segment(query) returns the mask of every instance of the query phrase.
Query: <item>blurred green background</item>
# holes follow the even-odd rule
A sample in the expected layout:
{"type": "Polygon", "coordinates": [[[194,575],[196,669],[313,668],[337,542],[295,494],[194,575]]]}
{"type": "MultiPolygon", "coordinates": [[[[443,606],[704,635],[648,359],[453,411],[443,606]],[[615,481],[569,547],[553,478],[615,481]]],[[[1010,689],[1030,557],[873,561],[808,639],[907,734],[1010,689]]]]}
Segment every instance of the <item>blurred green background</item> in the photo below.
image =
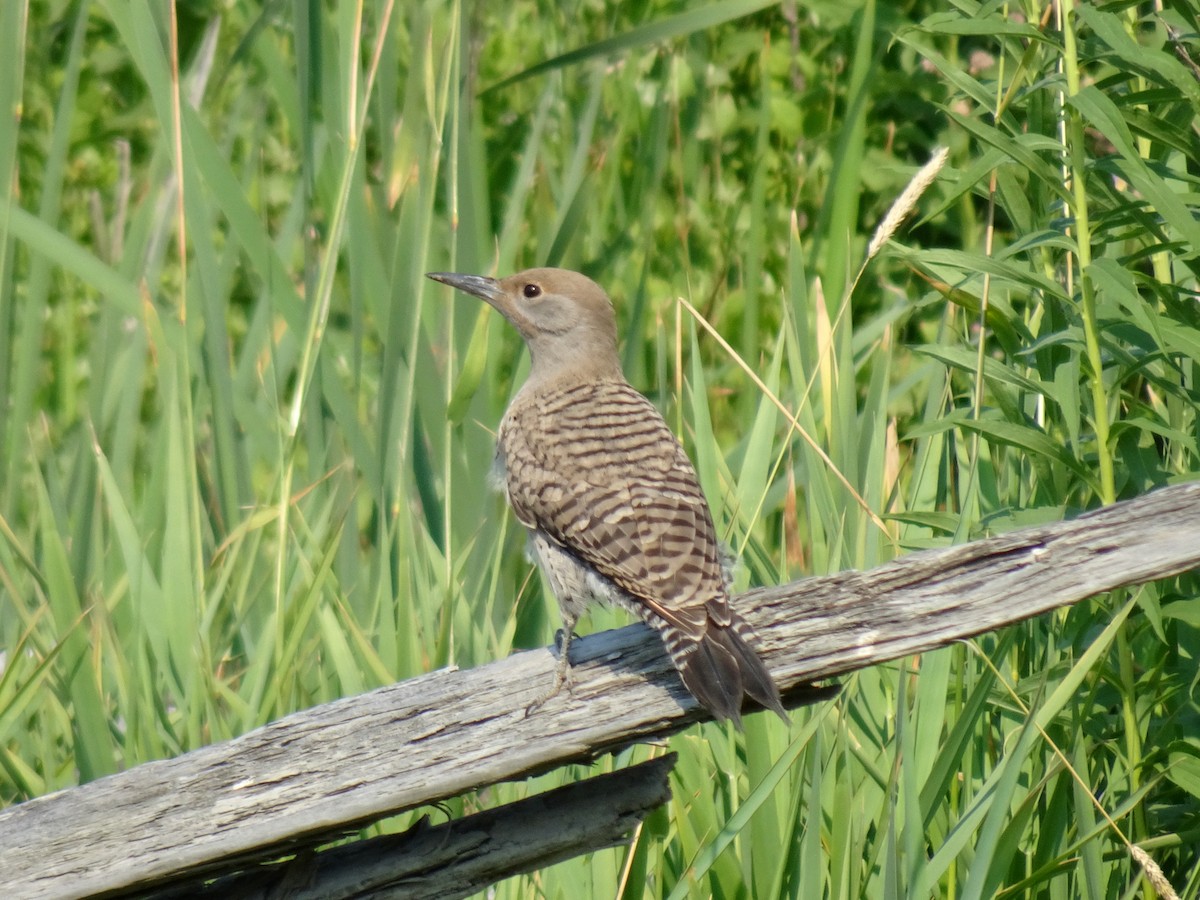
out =
{"type": "MultiPolygon", "coordinates": [[[[1068,516],[1198,474],[1200,45],[1197,4],[842,2],[598,2],[137,3],[16,0],[0,5],[0,795],[7,804],[233,736],[289,712],[451,664],[470,667],[551,640],[559,615],[523,556],[523,534],[485,484],[496,424],[527,365],[519,340],[493,313],[422,278],[429,269],[500,274],[547,263],[586,271],[616,300],[627,376],[660,406],[695,460],[723,536],[743,557],[739,588],[878,564],[901,554],[1068,516]],[[868,261],[867,244],[891,204],[939,145],[950,160],[896,236],[868,261]]],[[[1183,897],[1200,898],[1200,594],[1195,574],[1103,597],[954,647],[853,674],[836,701],[798,712],[791,732],[771,716],[750,716],[745,735],[707,724],[675,737],[674,800],[622,846],[498,885],[497,897],[1151,897],[1123,841],[1140,843],[1183,897]]],[[[585,772],[569,769],[448,803],[453,815],[534,793],[585,772]]],[[[639,746],[599,765],[614,767],[664,751],[639,746]]],[[[601,609],[583,631],[626,621],[601,609]]]]}

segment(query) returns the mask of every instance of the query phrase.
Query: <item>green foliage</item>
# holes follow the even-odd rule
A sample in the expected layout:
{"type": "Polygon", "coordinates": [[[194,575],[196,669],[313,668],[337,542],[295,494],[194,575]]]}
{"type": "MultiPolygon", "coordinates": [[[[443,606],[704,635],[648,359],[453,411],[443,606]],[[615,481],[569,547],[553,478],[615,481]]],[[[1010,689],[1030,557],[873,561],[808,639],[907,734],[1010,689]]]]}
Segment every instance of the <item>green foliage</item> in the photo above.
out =
{"type": "MultiPolygon", "coordinates": [[[[0,3],[0,102],[17,126],[0,131],[0,774],[0,801],[10,803],[238,734],[290,711],[450,664],[473,665],[549,641],[558,615],[522,556],[523,537],[497,497],[482,498],[495,425],[525,366],[517,338],[487,311],[424,280],[425,270],[488,272],[555,263],[591,273],[617,299],[628,376],[663,407],[691,452],[723,532],[744,560],[739,587],[879,564],[902,552],[1052,520],[1200,472],[1200,312],[1197,301],[1200,16],[1192,4],[1155,14],[1124,3],[1048,9],[1025,5],[717,2],[307,5],[161,4],[0,3]],[[894,199],[939,144],[951,162],[920,202],[916,221],[868,262],[867,243],[894,199]]],[[[621,847],[498,886],[500,896],[1119,897],[1150,891],[1120,837],[1141,844],[1183,897],[1200,898],[1200,600],[1192,575],[1098,599],[953,648],[850,675],[838,700],[799,712],[790,732],[770,716],[750,716],[745,737],[710,724],[677,736],[673,802],[621,847]]],[[[490,806],[574,777],[567,771],[488,791],[490,806]]],[[[621,765],[656,751],[637,747],[602,765],[621,765]]],[[[596,611],[591,629],[620,623],[618,613],[596,611]]]]}

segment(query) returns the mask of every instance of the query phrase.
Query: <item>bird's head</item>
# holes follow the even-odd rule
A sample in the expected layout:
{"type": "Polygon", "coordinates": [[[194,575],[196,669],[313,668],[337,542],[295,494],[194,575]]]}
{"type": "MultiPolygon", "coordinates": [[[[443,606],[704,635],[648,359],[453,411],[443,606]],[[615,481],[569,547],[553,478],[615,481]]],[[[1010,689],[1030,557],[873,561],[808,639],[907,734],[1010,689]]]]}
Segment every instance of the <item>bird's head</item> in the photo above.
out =
{"type": "Polygon", "coordinates": [[[484,276],[447,273],[429,273],[428,277],[482,299],[499,311],[521,334],[531,353],[531,378],[550,378],[571,373],[586,377],[620,374],[614,313],[612,303],[602,288],[589,278],[579,273],[558,268],[535,268],[499,279],[484,276]]]}

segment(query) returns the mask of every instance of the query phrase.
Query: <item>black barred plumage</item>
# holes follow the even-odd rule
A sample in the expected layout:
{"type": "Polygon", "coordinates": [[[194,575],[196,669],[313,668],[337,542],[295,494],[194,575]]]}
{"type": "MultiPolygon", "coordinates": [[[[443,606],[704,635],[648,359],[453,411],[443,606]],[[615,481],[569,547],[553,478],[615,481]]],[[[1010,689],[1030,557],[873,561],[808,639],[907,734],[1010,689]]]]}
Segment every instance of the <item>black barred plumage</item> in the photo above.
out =
{"type": "Polygon", "coordinates": [[[623,379],[617,354],[615,318],[606,293],[587,277],[560,269],[533,269],[501,280],[439,273],[429,276],[486,300],[520,331],[533,358],[530,375],[505,414],[499,430],[497,454],[501,482],[517,519],[529,530],[532,549],[558,599],[566,627],[555,692],[565,679],[570,637],[578,617],[593,599],[626,607],[659,632],[690,693],[715,716],[739,723],[744,695],[788,720],[776,686],[754,650],[752,629],[733,610],[713,520],[692,465],[657,409],[623,379]]]}

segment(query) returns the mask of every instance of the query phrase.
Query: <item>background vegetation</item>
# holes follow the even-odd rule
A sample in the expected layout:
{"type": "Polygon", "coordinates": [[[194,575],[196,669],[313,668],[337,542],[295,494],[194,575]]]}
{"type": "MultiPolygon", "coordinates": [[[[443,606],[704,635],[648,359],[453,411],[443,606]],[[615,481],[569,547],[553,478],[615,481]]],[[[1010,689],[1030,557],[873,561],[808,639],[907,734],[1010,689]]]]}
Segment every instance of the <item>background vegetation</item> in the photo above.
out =
{"type": "MultiPolygon", "coordinates": [[[[628,376],[665,410],[695,459],[721,528],[743,557],[742,586],[878,564],[901,553],[1065,516],[1198,473],[1200,45],[1197,5],[929,2],[601,1],[138,4],[19,0],[0,11],[0,512],[0,801],[10,803],[241,733],[285,713],[449,664],[470,666],[550,641],[558,616],[522,556],[522,538],[498,497],[483,498],[494,427],[525,366],[517,337],[486,310],[422,279],[428,269],[502,273],[552,263],[589,272],[617,299],[628,376]],[[950,160],[908,227],[857,275],[876,224],[915,171],[942,144],[950,160]]],[[[1182,897],[1200,898],[1200,604],[1195,576],[1107,596],[962,645],[853,675],[836,702],[800,711],[790,732],[771,716],[751,716],[744,736],[710,724],[675,737],[674,801],[622,847],[500,885],[497,896],[1123,897],[1152,894],[1124,841],[1144,847],[1182,897]]],[[[545,789],[570,771],[449,803],[453,814],[545,789]]],[[[603,766],[663,752],[642,746],[603,766]]],[[[622,621],[598,611],[592,629],[622,621]]]]}

